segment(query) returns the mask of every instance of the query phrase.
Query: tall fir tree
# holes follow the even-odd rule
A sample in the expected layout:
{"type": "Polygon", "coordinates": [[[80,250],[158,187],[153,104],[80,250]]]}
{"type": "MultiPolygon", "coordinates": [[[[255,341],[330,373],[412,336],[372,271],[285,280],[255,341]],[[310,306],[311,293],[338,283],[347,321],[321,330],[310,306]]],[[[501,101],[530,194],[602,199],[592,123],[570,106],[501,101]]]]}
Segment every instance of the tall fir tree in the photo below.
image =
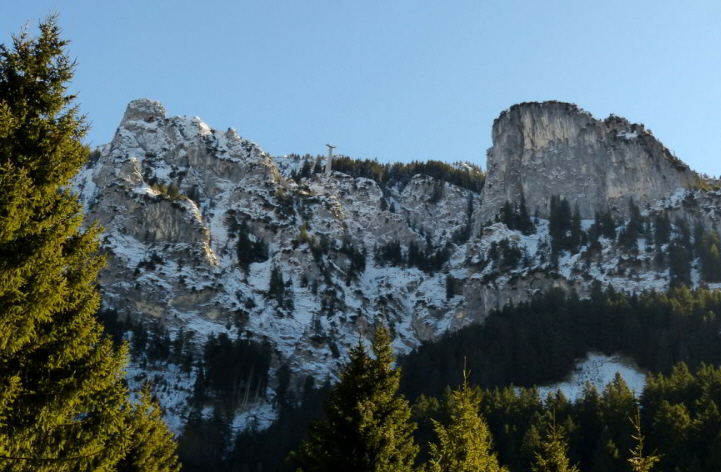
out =
{"type": "Polygon", "coordinates": [[[469,387],[467,374],[464,370],[464,380],[460,388],[450,393],[447,400],[450,413],[450,423],[447,427],[437,421],[433,420],[434,429],[438,437],[438,444],[431,444],[428,472],[507,472],[507,470],[499,465],[496,454],[492,452],[492,441],[491,434],[485,421],[479,414],[480,402],[477,392],[469,387]]]}
{"type": "Polygon", "coordinates": [[[394,360],[389,331],[383,327],[375,330],[372,347],[373,357],[369,354],[360,340],[357,346],[351,350],[349,362],[345,367],[326,407],[326,420],[315,424],[311,427],[308,439],[291,458],[301,472],[310,472],[342,471],[347,472],[411,472],[418,448],[414,443],[412,434],[417,426],[409,421],[411,414],[408,402],[398,392],[401,370],[393,366],[394,360]]]}
{"type": "MultiPolygon", "coordinates": [[[[95,317],[101,298],[96,288],[97,275],[104,262],[97,249],[98,227],[81,230],[82,209],[69,188],[70,180],[85,162],[88,153],[82,143],[87,126],[65,84],[73,77],[74,63],[64,51],[68,41],[61,39],[55,16],[40,24],[40,36],[32,37],[25,31],[14,37],[10,48],[0,44],[0,393],[0,471],[116,471],[119,462],[133,450],[140,453],[144,447],[137,432],[136,411],[128,402],[123,380],[126,348],[115,349],[95,317]]],[[[157,415],[148,418],[160,429],[165,428],[157,415]]],[[[154,470],[175,470],[171,463],[154,470]]]]}

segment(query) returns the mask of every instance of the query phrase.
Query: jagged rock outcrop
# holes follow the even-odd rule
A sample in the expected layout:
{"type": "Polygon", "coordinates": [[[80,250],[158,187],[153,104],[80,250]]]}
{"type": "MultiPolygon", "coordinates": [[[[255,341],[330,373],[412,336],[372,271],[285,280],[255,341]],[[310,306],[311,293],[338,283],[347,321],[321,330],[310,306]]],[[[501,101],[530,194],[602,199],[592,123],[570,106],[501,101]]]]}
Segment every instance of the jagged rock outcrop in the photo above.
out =
{"type": "MultiPolygon", "coordinates": [[[[394,326],[397,347],[402,353],[445,330],[462,298],[444,299],[445,278],[414,268],[374,263],[374,250],[396,240],[406,250],[411,243],[424,250],[442,249],[469,220],[468,201],[480,195],[418,174],[402,187],[381,190],[377,182],[336,172],[315,174],[298,184],[280,173],[277,161],[290,173],[291,168],[284,158],[272,158],[255,144],[239,137],[235,131],[217,132],[195,117],[166,117],[162,104],[145,98],[130,103],[112,142],[102,148],[99,156],[75,180],[89,220],[104,226],[103,247],[109,261],[100,278],[105,306],[138,321],[158,320],[173,333],[180,329],[194,332],[200,344],[211,334],[229,332],[272,343],[274,369],[286,362],[292,369],[294,385],[311,373],[320,380],[334,375],[342,353],[378,321],[394,326]],[[271,272],[278,268],[285,284],[284,301],[270,295],[271,272]],[[248,244],[263,242],[267,252],[241,260],[248,244]]],[[[460,268],[456,277],[467,277],[460,268]]]]}
{"type": "Polygon", "coordinates": [[[652,201],[668,197],[678,188],[693,187],[698,180],[697,175],[673,155],[644,127],[613,115],[601,122],[573,104],[557,102],[515,104],[494,121],[492,133],[493,145],[487,156],[487,178],[482,197],[482,204],[477,216],[480,226],[493,219],[506,201],[518,202],[523,192],[531,214],[537,213],[544,218],[548,217],[550,197],[554,195],[565,197],[572,206],[578,206],[582,218],[592,219],[597,210],[610,210],[619,215],[626,215],[629,197],[642,207],[652,201]]]}

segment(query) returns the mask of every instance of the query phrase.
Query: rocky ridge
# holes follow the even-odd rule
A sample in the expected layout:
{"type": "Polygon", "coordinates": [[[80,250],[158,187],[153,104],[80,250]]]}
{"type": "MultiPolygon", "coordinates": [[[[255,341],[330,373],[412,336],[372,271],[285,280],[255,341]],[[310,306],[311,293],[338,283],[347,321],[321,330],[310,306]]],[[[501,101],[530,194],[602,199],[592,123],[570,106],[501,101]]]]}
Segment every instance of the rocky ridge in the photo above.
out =
{"type": "MultiPolygon", "coordinates": [[[[272,157],[231,129],[225,132],[214,130],[197,118],[167,117],[161,103],[143,99],[130,103],[114,138],[75,180],[88,219],[104,226],[103,248],[108,256],[108,267],[100,274],[105,306],[141,323],[158,321],[172,333],[194,331],[197,345],[208,335],[221,333],[270,343],[273,353],[267,390],[237,410],[236,426],[269,424],[273,417],[273,401],[278,383],[276,375],[281,366],[289,366],[292,388],[299,388],[310,374],[320,381],[334,378],[345,351],[378,322],[392,326],[395,349],[404,354],[424,340],[482,319],[491,310],[556,286],[575,290],[583,296],[595,280],[627,290],[665,289],[669,271],[654,264],[654,253],[666,250],[642,235],[636,253],[623,252],[612,239],[600,238],[600,250],[562,253],[556,267],[550,263],[547,199],[559,193],[580,207],[583,229],[589,230],[595,210],[615,206],[622,215],[630,196],[640,204],[644,215],[666,214],[720,229],[721,192],[697,186],[700,178],[677,160],[643,128],[616,117],[600,122],[571,105],[555,103],[517,105],[496,120],[486,183],[482,195],[427,176],[415,175],[407,184],[383,187],[373,180],[353,177],[339,172],[313,174],[296,182],[289,175],[303,164],[302,158],[272,157]],[[477,234],[468,239],[457,237],[473,221],[491,221],[508,198],[516,201],[521,192],[539,207],[533,234],[511,230],[502,223],[477,224],[477,234]],[[410,247],[446,255],[438,269],[422,269],[407,263],[393,264],[373,256],[384,246],[397,241],[407,262],[410,247]],[[281,273],[280,295],[272,278],[281,273]],[[520,255],[509,263],[503,253],[520,255]]],[[[183,426],[198,368],[185,375],[172,366],[154,367],[131,365],[131,380],[138,382],[152,374],[163,379],[164,388],[158,393],[175,428],[183,426]]]]}

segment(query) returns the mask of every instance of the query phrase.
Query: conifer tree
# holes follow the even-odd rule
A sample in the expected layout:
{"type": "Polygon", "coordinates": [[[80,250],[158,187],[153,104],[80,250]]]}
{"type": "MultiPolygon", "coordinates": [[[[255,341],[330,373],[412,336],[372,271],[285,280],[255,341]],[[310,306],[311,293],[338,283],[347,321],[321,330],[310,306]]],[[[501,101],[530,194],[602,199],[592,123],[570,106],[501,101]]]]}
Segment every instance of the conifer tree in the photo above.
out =
{"type": "Polygon", "coordinates": [[[531,220],[526,203],[525,196],[523,192],[521,192],[520,202],[519,206],[518,223],[519,229],[523,234],[527,235],[532,234],[535,230],[535,226],[531,220]]]}
{"type": "Polygon", "coordinates": [[[570,229],[570,246],[573,253],[577,253],[583,243],[584,236],[582,228],[580,212],[578,204],[575,204],[571,220],[570,229]]]}
{"type": "Polygon", "coordinates": [[[650,472],[656,462],[660,461],[660,457],[657,455],[644,455],[644,443],[645,439],[641,432],[640,409],[638,409],[636,415],[631,420],[635,432],[633,438],[636,442],[636,446],[631,451],[631,456],[628,460],[631,466],[632,472],[650,472]]]}
{"type": "Polygon", "coordinates": [[[658,246],[668,243],[670,239],[671,227],[669,219],[667,213],[657,214],[654,221],[654,229],[655,227],[654,238],[655,244],[658,246]]]}
{"type": "Polygon", "coordinates": [[[486,422],[479,414],[480,401],[476,392],[469,387],[467,374],[464,370],[464,380],[460,388],[450,393],[447,400],[450,411],[450,423],[447,427],[432,419],[439,443],[430,445],[429,472],[502,472],[507,470],[500,466],[495,453],[491,452],[492,444],[492,438],[486,422]]]}
{"type": "Polygon", "coordinates": [[[578,472],[577,466],[571,466],[567,455],[568,451],[568,444],[562,430],[555,424],[555,418],[552,414],[546,421],[546,431],[544,436],[541,441],[539,450],[536,453],[536,459],[532,467],[532,472],[578,472]]]}
{"type": "Polygon", "coordinates": [[[150,391],[146,389],[141,392],[139,404],[133,406],[130,415],[130,429],[132,436],[132,444],[130,450],[117,467],[119,472],[178,472],[180,468],[176,454],[176,446],[175,441],[163,423],[159,405],[152,401],[150,391]]]}
{"type": "Polygon", "coordinates": [[[704,281],[709,282],[718,282],[721,278],[721,255],[718,250],[721,248],[721,238],[715,229],[708,234],[703,234],[700,238],[697,251],[700,258],[701,266],[701,276],[704,281]]]}
{"type": "MultiPolygon", "coordinates": [[[[127,350],[114,348],[95,317],[101,299],[95,285],[103,260],[97,249],[97,226],[81,231],[82,216],[80,204],[68,188],[71,179],[84,163],[88,153],[81,141],[88,128],[65,84],[73,77],[74,64],[64,51],[68,41],[61,39],[55,16],[40,24],[40,36],[32,37],[25,31],[13,38],[12,47],[0,46],[0,471],[116,471],[118,463],[132,450],[141,455],[145,444],[136,441],[136,411],[128,402],[122,376],[127,350]]],[[[165,427],[156,415],[147,419],[159,430],[165,427]]],[[[174,465],[169,463],[154,470],[174,470],[174,465]]]]}
{"type": "Polygon", "coordinates": [[[326,411],[327,420],[311,426],[308,439],[291,458],[301,472],[341,471],[346,472],[400,472],[413,470],[413,463],[418,450],[411,435],[417,426],[409,422],[411,412],[407,401],[398,393],[400,370],[392,365],[394,361],[389,332],[384,327],[375,330],[372,350],[374,357],[370,356],[360,340],[357,346],[351,350],[349,361],[342,372],[339,384],[333,389],[326,411]]]}

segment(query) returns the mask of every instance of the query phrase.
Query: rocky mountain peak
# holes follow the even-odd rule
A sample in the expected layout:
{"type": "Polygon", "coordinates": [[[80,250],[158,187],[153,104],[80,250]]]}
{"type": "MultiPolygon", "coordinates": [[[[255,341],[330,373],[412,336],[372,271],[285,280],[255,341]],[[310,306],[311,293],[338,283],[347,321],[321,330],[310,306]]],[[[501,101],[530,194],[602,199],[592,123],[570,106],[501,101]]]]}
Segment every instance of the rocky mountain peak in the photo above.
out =
{"type": "Polygon", "coordinates": [[[602,122],[575,105],[556,101],[517,104],[505,111],[494,121],[492,133],[493,143],[487,154],[487,178],[477,222],[481,225],[494,218],[500,208],[508,201],[516,202],[524,195],[530,211],[544,218],[548,216],[550,198],[554,195],[565,197],[572,206],[578,206],[582,218],[593,218],[596,211],[610,210],[619,215],[625,215],[631,197],[639,205],[670,196],[676,189],[694,187],[699,177],[668,150],[643,126],[613,115],[602,122]]]}
{"type": "Polygon", "coordinates": [[[166,115],[166,111],[164,107],[160,102],[145,98],[132,100],[127,107],[120,125],[122,126],[131,121],[143,121],[150,122],[161,119],[164,119],[166,115]]]}

